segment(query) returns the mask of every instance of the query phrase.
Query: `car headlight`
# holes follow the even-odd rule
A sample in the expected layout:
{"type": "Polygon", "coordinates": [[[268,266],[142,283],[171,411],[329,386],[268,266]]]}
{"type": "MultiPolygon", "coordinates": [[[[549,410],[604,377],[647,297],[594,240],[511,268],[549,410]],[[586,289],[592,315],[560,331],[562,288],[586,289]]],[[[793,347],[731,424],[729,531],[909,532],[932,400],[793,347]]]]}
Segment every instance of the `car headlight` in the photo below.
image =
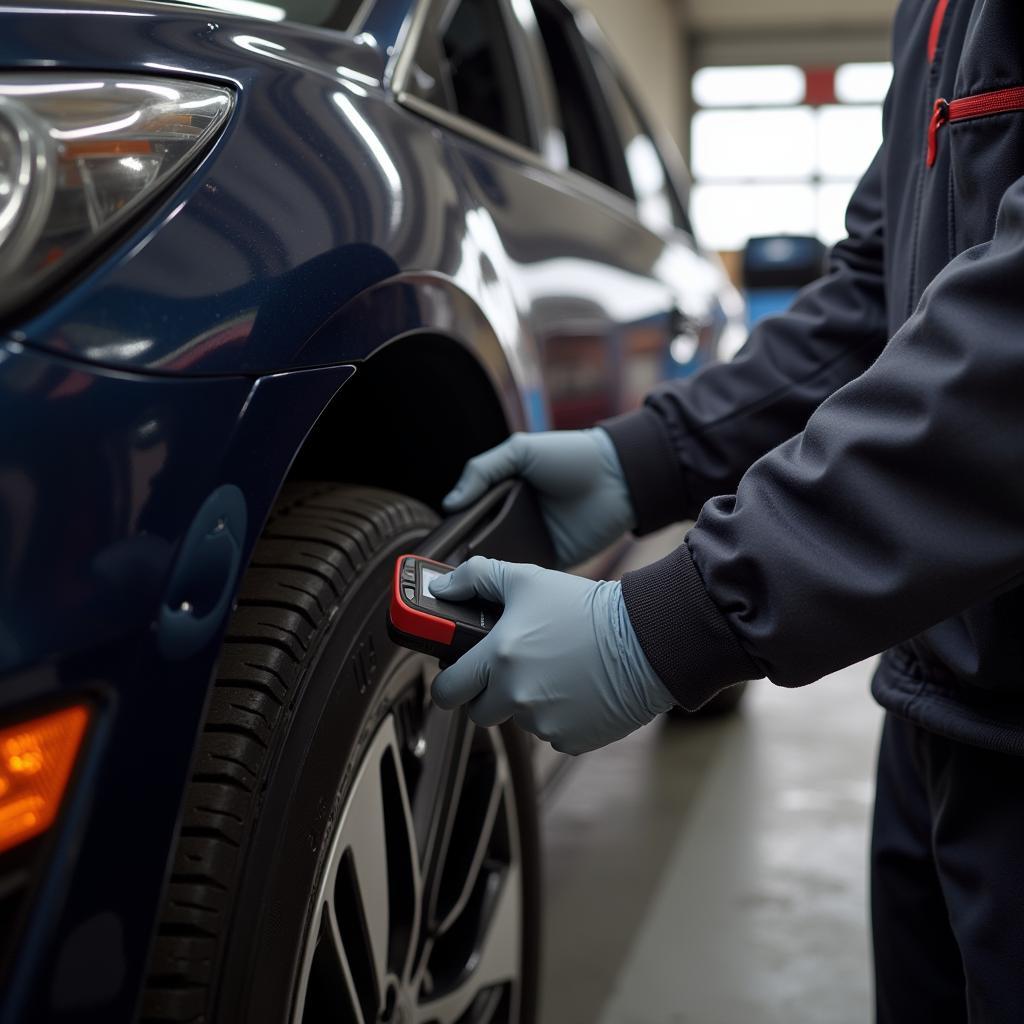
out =
{"type": "Polygon", "coordinates": [[[201,152],[226,119],[234,99],[231,90],[209,84],[156,77],[24,73],[0,76],[0,312],[6,311],[90,249],[153,196],[201,152]]]}

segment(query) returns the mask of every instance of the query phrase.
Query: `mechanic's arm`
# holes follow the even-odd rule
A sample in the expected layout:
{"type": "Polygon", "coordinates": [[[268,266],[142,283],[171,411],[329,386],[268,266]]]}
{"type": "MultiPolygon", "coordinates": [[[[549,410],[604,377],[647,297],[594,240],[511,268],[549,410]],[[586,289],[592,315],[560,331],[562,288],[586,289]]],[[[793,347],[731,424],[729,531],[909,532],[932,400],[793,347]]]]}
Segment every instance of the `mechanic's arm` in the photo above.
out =
{"type": "Polygon", "coordinates": [[[682,706],[693,707],[728,683],[757,673],[785,686],[802,685],[910,637],[1018,581],[1024,573],[1024,353],[1021,330],[1024,317],[1024,183],[1022,178],[1003,195],[993,240],[960,254],[931,283],[915,313],[869,369],[822,404],[799,434],[758,461],[742,479],[734,495],[708,501],[684,545],[662,561],[626,576],[622,588],[629,616],[651,665],[682,706]]]}
{"type": "Polygon", "coordinates": [[[869,369],[821,404],[801,433],[763,457],[742,478],[735,494],[709,501],[683,545],[664,560],[625,576],[621,586],[479,559],[464,565],[432,589],[458,600],[475,593],[506,602],[506,611],[488,637],[434,681],[435,698],[444,706],[468,704],[470,716],[488,724],[510,718],[573,753],[603,745],[651,719],[670,697],[693,709],[729,684],[761,674],[786,687],[801,685],[910,637],[1020,580],[1024,572],[1024,408],[1020,385],[1024,364],[1020,327],[1024,315],[1024,184],[1022,178],[1002,198],[994,240],[961,254],[935,278],[912,317],[869,369]]]}
{"type": "Polygon", "coordinates": [[[888,340],[884,270],[883,193],[884,143],[852,197],[846,216],[848,237],[832,249],[829,272],[802,292],[787,312],[760,321],[734,361],[709,367],[693,377],[660,386],[649,395],[642,409],[601,424],[611,434],[628,483],[634,509],[636,533],[643,534],[697,514],[709,497],[733,492],[743,474],[759,457],[801,431],[811,413],[832,393],[859,375],[873,362],[888,340]]]}

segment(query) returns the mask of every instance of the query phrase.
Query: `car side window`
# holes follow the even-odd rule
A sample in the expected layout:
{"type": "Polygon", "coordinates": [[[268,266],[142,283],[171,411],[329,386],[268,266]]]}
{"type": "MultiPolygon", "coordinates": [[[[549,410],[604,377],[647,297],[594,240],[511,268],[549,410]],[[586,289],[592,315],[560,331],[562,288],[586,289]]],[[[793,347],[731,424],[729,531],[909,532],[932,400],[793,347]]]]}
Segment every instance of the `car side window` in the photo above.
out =
{"type": "Polygon", "coordinates": [[[523,91],[504,8],[504,0],[457,0],[438,4],[418,44],[409,87],[410,93],[436,106],[451,111],[523,146],[533,147],[533,141],[523,91]]]}
{"type": "Polygon", "coordinates": [[[507,138],[526,146],[531,144],[526,108],[504,12],[499,0],[462,0],[454,8],[446,25],[442,25],[441,41],[456,110],[465,117],[507,138]]]}
{"type": "Polygon", "coordinates": [[[542,0],[533,0],[535,15],[551,68],[570,167],[631,198],[633,192],[610,113],[604,103],[596,76],[588,58],[586,45],[569,12],[560,4],[542,0]]]}
{"type": "Polygon", "coordinates": [[[685,207],[672,182],[661,154],[635,102],[623,86],[616,72],[602,54],[594,52],[595,65],[600,69],[602,82],[608,97],[619,134],[641,221],[652,228],[665,229],[674,226],[693,234],[685,207]]]}

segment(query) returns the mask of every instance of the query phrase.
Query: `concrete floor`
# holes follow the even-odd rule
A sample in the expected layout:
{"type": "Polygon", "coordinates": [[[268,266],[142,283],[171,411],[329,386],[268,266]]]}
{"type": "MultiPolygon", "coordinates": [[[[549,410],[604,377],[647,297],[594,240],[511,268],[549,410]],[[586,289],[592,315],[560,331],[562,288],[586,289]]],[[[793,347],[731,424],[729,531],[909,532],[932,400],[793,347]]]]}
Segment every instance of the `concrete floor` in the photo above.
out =
{"type": "Polygon", "coordinates": [[[783,691],[766,682],[750,687],[740,714],[718,721],[663,721],[613,746],[578,759],[548,799],[544,812],[546,903],[542,1024],[867,1024],[872,1014],[866,902],[866,848],[872,793],[871,777],[881,715],[867,693],[871,666],[864,663],[800,691],[783,691]]]}

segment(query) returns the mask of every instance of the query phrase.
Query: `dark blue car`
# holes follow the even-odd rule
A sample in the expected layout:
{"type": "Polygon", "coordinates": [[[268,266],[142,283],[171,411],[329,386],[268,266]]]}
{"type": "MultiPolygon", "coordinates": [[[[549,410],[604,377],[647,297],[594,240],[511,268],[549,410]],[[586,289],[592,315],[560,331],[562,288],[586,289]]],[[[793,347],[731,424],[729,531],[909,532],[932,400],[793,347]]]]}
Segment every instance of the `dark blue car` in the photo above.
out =
{"type": "Polygon", "coordinates": [[[471,552],[543,560],[547,543],[526,494],[507,489],[443,525],[435,509],[467,458],[517,430],[584,425],[628,407],[656,380],[706,362],[743,314],[733,290],[692,239],[679,158],[653,138],[588,21],[555,0],[288,0],[288,8],[247,0],[191,5],[139,1],[15,3],[0,8],[0,1020],[13,1022],[504,1023],[533,1020],[537,989],[538,875],[533,751],[513,727],[483,731],[431,706],[427,687],[437,664],[393,647],[383,612],[395,556],[412,550],[453,561],[471,552]]]}

